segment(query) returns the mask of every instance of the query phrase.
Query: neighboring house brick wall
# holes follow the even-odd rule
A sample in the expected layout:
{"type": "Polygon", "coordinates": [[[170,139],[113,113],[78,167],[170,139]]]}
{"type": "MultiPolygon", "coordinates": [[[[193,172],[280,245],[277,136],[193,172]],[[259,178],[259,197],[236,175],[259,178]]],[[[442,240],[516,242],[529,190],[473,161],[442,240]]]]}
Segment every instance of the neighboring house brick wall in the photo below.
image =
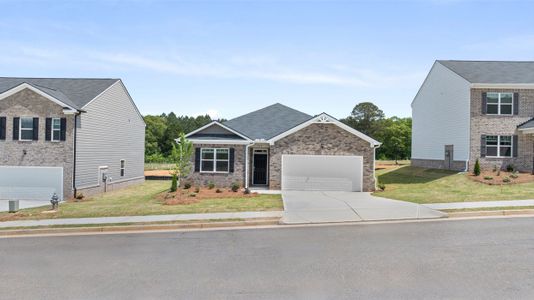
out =
{"type": "Polygon", "coordinates": [[[99,177],[99,166],[108,166],[108,175],[113,179],[108,186],[108,190],[113,189],[110,185],[125,186],[127,181],[140,182],[144,181],[144,153],[145,125],[143,120],[129,96],[123,83],[119,81],[84,107],[85,113],[82,113],[78,120],[76,152],[76,189],[86,195],[103,192],[104,186],[99,177]],[[125,175],[121,178],[120,173],[121,158],[125,160],[125,175]]]}
{"type": "Polygon", "coordinates": [[[63,167],[63,182],[64,200],[73,196],[72,182],[73,174],[73,137],[74,115],[67,115],[63,114],[63,108],[55,103],[28,89],[25,89],[0,101],[0,116],[7,116],[6,129],[6,140],[0,140],[0,165],[5,166],[34,166],[63,167]],[[22,116],[33,117],[39,117],[39,141],[13,141],[13,118],[22,116]],[[57,142],[45,141],[45,134],[46,118],[55,117],[61,118],[64,117],[67,119],[66,140],[57,142]],[[26,155],[23,155],[23,150],[26,150],[26,155]]]}
{"type": "Polygon", "coordinates": [[[517,127],[520,124],[530,119],[534,116],[534,90],[520,89],[485,89],[477,88],[471,90],[471,131],[470,142],[471,140],[469,169],[473,169],[476,159],[479,158],[482,169],[492,168],[496,166],[503,169],[509,164],[513,164],[521,171],[527,172],[532,170],[533,148],[534,140],[532,135],[528,135],[518,132],[517,127]],[[482,114],[482,92],[515,92],[519,93],[519,114],[511,116],[500,116],[486,115],[482,114]],[[518,135],[518,157],[512,158],[480,158],[481,139],[481,135],[518,135]]]}
{"type": "Polygon", "coordinates": [[[281,189],[281,158],[283,154],[334,155],[350,155],[363,156],[363,191],[372,191],[375,189],[374,166],[374,150],[368,142],[344,130],[333,124],[312,124],[278,141],[271,147],[270,156],[269,173],[270,189],[281,189]]]}
{"type": "Polygon", "coordinates": [[[194,168],[195,156],[192,157],[192,167],[191,174],[184,180],[191,182],[196,186],[206,186],[209,182],[213,182],[218,187],[229,187],[236,182],[243,186],[244,186],[245,170],[245,145],[225,145],[203,144],[194,144],[195,148],[234,148],[234,173],[208,173],[194,172],[194,168]]]}

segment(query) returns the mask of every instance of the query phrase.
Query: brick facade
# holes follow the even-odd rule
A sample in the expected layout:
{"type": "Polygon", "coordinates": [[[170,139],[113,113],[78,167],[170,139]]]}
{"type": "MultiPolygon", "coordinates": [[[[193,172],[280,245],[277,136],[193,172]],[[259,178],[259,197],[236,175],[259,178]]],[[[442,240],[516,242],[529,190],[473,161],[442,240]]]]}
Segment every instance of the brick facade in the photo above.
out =
{"type": "Polygon", "coordinates": [[[63,167],[63,182],[64,200],[73,196],[73,139],[74,115],[65,115],[61,106],[58,105],[38,94],[32,91],[25,89],[0,101],[0,116],[7,118],[6,127],[6,140],[0,140],[0,165],[5,166],[36,166],[59,167],[63,167]],[[13,117],[39,117],[39,139],[36,141],[23,141],[13,140],[13,117]],[[45,119],[51,117],[65,117],[67,120],[66,140],[57,142],[45,141],[45,119]]]}
{"type": "Polygon", "coordinates": [[[533,158],[534,136],[521,133],[517,129],[518,125],[534,117],[534,90],[520,89],[478,89],[471,89],[471,113],[470,156],[469,167],[472,171],[476,160],[478,158],[483,169],[496,167],[503,169],[509,164],[513,164],[521,171],[528,172],[532,171],[533,158]],[[517,157],[507,158],[480,158],[481,142],[481,135],[517,135],[518,139],[518,153],[517,157]],[[482,92],[508,92],[519,93],[519,106],[518,115],[507,116],[499,115],[484,115],[482,112],[482,92]]]}

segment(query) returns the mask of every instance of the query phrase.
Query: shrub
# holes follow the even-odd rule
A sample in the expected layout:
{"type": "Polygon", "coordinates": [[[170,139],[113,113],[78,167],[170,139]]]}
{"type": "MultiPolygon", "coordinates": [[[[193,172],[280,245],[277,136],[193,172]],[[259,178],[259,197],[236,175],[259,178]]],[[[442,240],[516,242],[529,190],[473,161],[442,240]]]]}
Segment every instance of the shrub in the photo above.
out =
{"type": "Polygon", "coordinates": [[[505,177],[501,180],[505,183],[507,183],[511,182],[511,179],[509,177],[505,177]]]}
{"type": "Polygon", "coordinates": [[[516,172],[515,172],[511,174],[510,177],[510,178],[517,179],[519,176],[520,175],[516,172]]]}
{"type": "Polygon", "coordinates": [[[207,185],[208,189],[212,189],[216,186],[215,185],[214,183],[210,181],[207,185]]]}
{"type": "Polygon", "coordinates": [[[249,188],[247,188],[244,190],[244,194],[250,194],[251,192],[249,188]]]}
{"type": "Polygon", "coordinates": [[[216,191],[216,193],[222,193],[223,191],[221,189],[217,188],[216,191]]]}
{"type": "Polygon", "coordinates": [[[79,200],[83,200],[84,198],[85,197],[83,193],[80,192],[76,193],[75,198],[75,199],[79,200]]]}
{"type": "Polygon", "coordinates": [[[476,159],[476,160],[474,168],[474,174],[475,176],[479,176],[481,172],[480,166],[479,159],[476,159]]]}
{"type": "Polygon", "coordinates": [[[200,188],[198,186],[196,187],[195,188],[194,192],[198,194],[200,192],[200,188]]]}
{"type": "Polygon", "coordinates": [[[231,185],[231,189],[233,192],[237,192],[238,191],[240,187],[239,183],[235,182],[231,185]]]}
{"type": "Polygon", "coordinates": [[[484,180],[491,180],[494,178],[491,176],[484,176],[484,180]]]}
{"type": "Polygon", "coordinates": [[[174,174],[172,176],[172,181],[170,191],[172,192],[176,192],[177,188],[177,176],[178,175],[174,174]]]}
{"type": "Polygon", "coordinates": [[[191,188],[192,184],[188,182],[187,181],[184,185],[184,189],[186,189],[186,190],[191,188]]]}
{"type": "Polygon", "coordinates": [[[191,193],[188,195],[191,197],[196,197],[197,193],[193,193],[195,192],[191,193]]]}
{"type": "Polygon", "coordinates": [[[515,170],[515,166],[513,164],[509,164],[506,166],[506,170],[509,172],[513,172],[515,170]]]}
{"type": "Polygon", "coordinates": [[[383,191],[386,189],[386,185],[383,183],[378,183],[378,185],[377,185],[380,190],[383,191]]]}
{"type": "Polygon", "coordinates": [[[501,172],[500,168],[497,172],[497,176],[500,176],[501,174],[501,172]]]}

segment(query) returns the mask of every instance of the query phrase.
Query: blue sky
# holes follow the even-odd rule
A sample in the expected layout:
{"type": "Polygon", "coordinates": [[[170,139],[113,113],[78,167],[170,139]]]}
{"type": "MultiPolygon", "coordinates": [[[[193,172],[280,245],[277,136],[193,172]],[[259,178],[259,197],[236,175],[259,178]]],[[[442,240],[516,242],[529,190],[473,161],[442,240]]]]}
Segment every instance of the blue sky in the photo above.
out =
{"type": "Polygon", "coordinates": [[[220,117],[231,118],[276,102],[282,103],[311,114],[325,111],[336,117],[346,117],[357,102],[372,101],[383,109],[387,116],[410,116],[410,103],[435,59],[534,60],[534,5],[526,1],[469,1],[455,0],[413,1],[210,1],[2,1],[0,22],[0,76],[41,77],[122,77],[143,115],[173,111],[180,115],[194,115],[209,112],[220,117]]]}

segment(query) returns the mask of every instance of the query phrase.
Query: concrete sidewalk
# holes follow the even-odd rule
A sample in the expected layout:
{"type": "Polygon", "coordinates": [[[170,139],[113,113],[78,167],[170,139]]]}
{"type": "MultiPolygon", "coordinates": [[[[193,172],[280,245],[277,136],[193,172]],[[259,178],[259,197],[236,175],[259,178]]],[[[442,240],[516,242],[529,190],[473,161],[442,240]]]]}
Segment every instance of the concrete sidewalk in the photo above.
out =
{"type": "Polygon", "coordinates": [[[105,224],[128,223],[168,222],[177,221],[208,220],[241,219],[277,218],[281,217],[283,212],[281,211],[267,211],[263,212],[241,212],[219,213],[193,214],[158,215],[138,216],[105,217],[97,218],[72,218],[54,219],[32,220],[10,221],[0,222],[0,228],[21,227],[49,226],[60,225],[82,225],[105,224]]]}
{"type": "MultiPolygon", "coordinates": [[[[50,201],[36,200],[19,200],[19,209],[34,208],[34,207],[47,206],[47,205],[51,207],[51,205],[50,201]]],[[[9,210],[9,200],[0,200],[0,212],[7,211],[9,210]]]]}
{"type": "Polygon", "coordinates": [[[508,207],[534,206],[534,200],[506,200],[502,201],[486,201],[464,202],[443,203],[423,204],[422,205],[432,209],[440,210],[449,209],[460,209],[481,208],[508,207]]]}

